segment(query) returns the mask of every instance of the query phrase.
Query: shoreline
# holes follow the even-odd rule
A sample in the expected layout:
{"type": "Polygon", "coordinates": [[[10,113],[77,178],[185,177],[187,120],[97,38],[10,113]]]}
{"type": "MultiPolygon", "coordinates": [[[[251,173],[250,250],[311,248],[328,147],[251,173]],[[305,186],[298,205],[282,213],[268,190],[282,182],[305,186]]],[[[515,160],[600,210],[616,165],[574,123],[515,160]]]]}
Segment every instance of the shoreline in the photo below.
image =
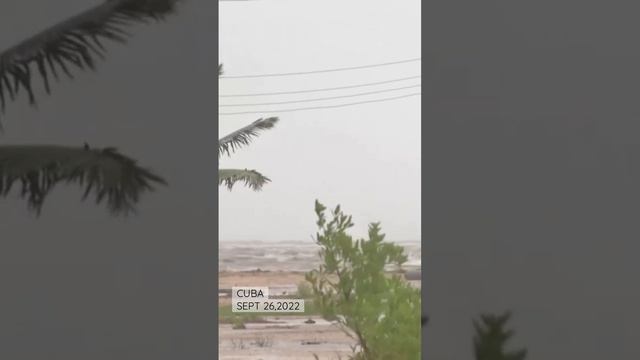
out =
{"type": "MultiPolygon", "coordinates": [[[[307,271],[291,270],[274,270],[276,271],[256,269],[256,270],[233,271],[225,270],[218,272],[218,279],[219,299],[223,299],[229,296],[232,287],[269,287],[272,294],[277,295],[295,295],[301,283],[306,283],[305,275],[307,271]]],[[[409,283],[414,286],[420,288],[421,284],[420,268],[414,269],[406,269],[390,271],[385,272],[390,276],[398,274],[402,274],[409,283]]]]}

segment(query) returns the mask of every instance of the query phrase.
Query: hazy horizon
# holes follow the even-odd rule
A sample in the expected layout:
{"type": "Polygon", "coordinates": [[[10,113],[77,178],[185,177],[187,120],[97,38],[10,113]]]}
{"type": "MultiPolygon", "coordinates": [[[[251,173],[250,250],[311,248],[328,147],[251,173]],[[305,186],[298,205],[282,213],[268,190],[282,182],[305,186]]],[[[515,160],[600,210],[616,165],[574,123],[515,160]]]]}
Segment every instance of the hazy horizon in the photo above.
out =
{"type": "MultiPolygon", "coordinates": [[[[308,241],[313,244],[313,240],[311,238],[305,239],[300,239],[269,239],[265,240],[255,239],[232,239],[228,240],[220,239],[219,243],[220,242],[233,242],[237,243],[248,242],[267,242],[265,243],[282,242],[284,243],[289,242],[297,242],[308,241]]],[[[404,243],[421,243],[421,239],[391,239],[385,238],[385,241],[397,243],[401,244],[404,243]]],[[[353,238],[361,238],[359,236],[353,238]]]]}

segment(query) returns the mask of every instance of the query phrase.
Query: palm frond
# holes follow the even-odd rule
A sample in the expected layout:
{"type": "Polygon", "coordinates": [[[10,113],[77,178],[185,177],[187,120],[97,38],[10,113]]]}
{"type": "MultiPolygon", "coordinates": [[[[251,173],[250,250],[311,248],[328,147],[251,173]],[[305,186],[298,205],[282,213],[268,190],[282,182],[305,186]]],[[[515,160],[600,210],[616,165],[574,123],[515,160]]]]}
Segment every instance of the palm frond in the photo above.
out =
{"type": "MultiPolygon", "coordinates": [[[[218,156],[224,153],[228,155],[240,148],[249,144],[251,140],[259,135],[259,132],[273,128],[278,121],[278,117],[270,117],[272,118],[259,119],[248,125],[223,137],[219,141],[218,156]]],[[[224,184],[230,191],[236,183],[241,182],[246,186],[256,191],[260,191],[265,184],[271,181],[271,180],[258,172],[254,170],[243,169],[219,169],[218,173],[219,181],[219,186],[224,184]]],[[[223,75],[223,65],[218,63],[218,76],[223,75]]]]}
{"type": "Polygon", "coordinates": [[[126,27],[136,23],[145,23],[153,20],[158,21],[175,11],[178,0],[105,0],[103,3],[53,26],[0,53],[0,112],[4,112],[8,96],[13,101],[22,88],[27,92],[30,104],[34,105],[36,101],[33,89],[33,78],[35,71],[41,75],[47,95],[51,92],[50,79],[59,80],[59,72],[73,79],[72,68],[87,69],[95,69],[96,58],[104,58],[106,51],[102,41],[107,40],[124,43],[130,35],[125,31],[126,27]]]}
{"type": "Polygon", "coordinates": [[[226,154],[229,155],[241,147],[249,145],[253,138],[257,137],[261,131],[272,129],[279,120],[276,116],[264,119],[259,119],[250,124],[231,133],[225,136],[219,140],[218,155],[226,154]]]}
{"type": "Polygon", "coordinates": [[[106,200],[108,209],[113,215],[124,214],[134,211],[141,194],[146,191],[153,191],[155,184],[166,185],[166,181],[148,170],[138,166],[134,160],[121,154],[114,148],[95,149],[46,145],[20,145],[16,146],[0,146],[0,196],[7,197],[14,184],[19,182],[22,186],[20,196],[27,199],[29,209],[40,214],[45,199],[57,183],[74,183],[84,187],[83,201],[92,191],[95,195],[97,205],[106,200]]]}
{"type": "Polygon", "coordinates": [[[271,180],[254,170],[240,169],[220,169],[218,174],[219,178],[219,186],[222,185],[226,186],[230,191],[237,182],[243,182],[244,185],[256,191],[260,191],[265,184],[271,180]]]}

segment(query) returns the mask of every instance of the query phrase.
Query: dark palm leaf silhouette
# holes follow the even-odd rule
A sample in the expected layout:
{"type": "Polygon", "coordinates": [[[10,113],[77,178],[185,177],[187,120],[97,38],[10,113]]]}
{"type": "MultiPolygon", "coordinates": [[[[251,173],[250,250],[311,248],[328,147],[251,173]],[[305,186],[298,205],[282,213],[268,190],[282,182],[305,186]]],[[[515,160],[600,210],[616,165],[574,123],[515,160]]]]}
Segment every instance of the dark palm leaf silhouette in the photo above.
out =
{"type": "Polygon", "coordinates": [[[505,348],[507,343],[516,333],[512,330],[507,330],[506,325],[512,316],[510,311],[500,315],[486,314],[481,315],[479,319],[474,319],[473,324],[476,333],[473,340],[475,360],[524,360],[527,355],[527,349],[521,349],[514,351],[507,351],[505,348]]]}
{"type": "Polygon", "coordinates": [[[178,0],[107,0],[101,4],[55,25],[8,49],[0,54],[0,107],[3,112],[8,99],[13,100],[23,88],[26,92],[32,105],[36,103],[33,78],[36,72],[41,76],[45,91],[49,94],[51,90],[51,78],[58,80],[62,72],[68,77],[73,79],[73,67],[81,70],[94,69],[97,58],[104,58],[106,51],[102,41],[107,40],[124,43],[129,36],[125,29],[132,24],[162,19],[175,11],[178,0]]]}
{"type": "MultiPolygon", "coordinates": [[[[102,59],[106,56],[105,40],[125,43],[130,35],[126,32],[126,28],[137,23],[145,23],[162,20],[166,16],[175,12],[179,0],[105,0],[103,3],[53,26],[0,53],[0,113],[4,112],[7,102],[15,100],[22,90],[28,95],[30,105],[35,105],[34,78],[39,73],[46,94],[51,94],[51,79],[59,80],[62,74],[73,79],[74,70],[94,70],[98,58],[102,59]]],[[[136,161],[111,148],[92,150],[87,147],[71,147],[39,145],[0,146],[0,196],[7,197],[16,183],[21,185],[21,197],[26,198],[30,209],[40,214],[45,198],[57,183],[74,183],[84,187],[83,199],[93,193],[96,203],[106,202],[108,208],[112,214],[127,214],[132,212],[142,193],[154,190],[154,185],[166,184],[165,180],[152,172],[137,165],[136,161]]]]}
{"type": "MultiPolygon", "coordinates": [[[[279,119],[276,117],[270,117],[256,120],[250,124],[235,131],[219,139],[218,154],[219,157],[224,154],[229,155],[237,150],[250,144],[252,140],[258,136],[260,132],[271,129],[275,126],[279,119]]],[[[241,182],[246,186],[257,191],[261,190],[264,185],[271,180],[255,170],[241,169],[219,169],[218,178],[219,176],[219,186],[224,184],[230,191],[236,183],[241,182]]],[[[218,77],[222,74],[223,70],[222,65],[218,65],[218,77]]]]}
{"type": "Polygon", "coordinates": [[[0,194],[6,197],[16,182],[21,185],[21,196],[27,199],[29,208],[40,213],[45,198],[58,183],[75,183],[84,187],[83,200],[93,193],[96,203],[107,202],[108,209],[114,214],[126,213],[134,211],[134,204],[139,200],[141,192],[153,189],[154,184],[166,184],[164,179],[137,165],[136,161],[121,154],[115,148],[94,149],[39,145],[27,146],[21,145],[17,146],[0,146],[0,194]]]}

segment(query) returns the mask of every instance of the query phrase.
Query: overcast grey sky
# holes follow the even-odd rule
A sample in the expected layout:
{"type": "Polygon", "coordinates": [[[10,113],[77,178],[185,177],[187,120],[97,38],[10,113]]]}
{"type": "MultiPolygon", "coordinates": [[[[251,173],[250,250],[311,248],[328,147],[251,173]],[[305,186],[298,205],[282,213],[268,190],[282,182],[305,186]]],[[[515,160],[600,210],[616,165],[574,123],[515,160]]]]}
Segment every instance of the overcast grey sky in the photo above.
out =
{"type": "MultiPolygon", "coordinates": [[[[178,13],[162,24],[129,28],[134,35],[127,46],[111,45],[106,62],[100,62],[98,73],[78,73],[74,81],[63,81],[55,86],[52,97],[41,97],[38,110],[28,107],[24,96],[8,106],[3,122],[5,132],[0,137],[0,144],[55,144],[81,146],[85,140],[95,147],[114,146],[164,176],[171,185],[144,197],[139,207],[139,215],[126,219],[113,219],[103,207],[80,202],[81,190],[76,187],[56,189],[46,203],[40,220],[28,214],[25,203],[12,197],[0,200],[0,282],[2,289],[0,300],[0,359],[212,359],[216,353],[213,342],[217,325],[213,316],[215,298],[215,223],[211,219],[216,215],[216,119],[211,104],[216,78],[215,20],[217,3],[209,0],[184,1],[178,13]]],[[[6,48],[34,33],[100,2],[83,0],[13,0],[0,3],[0,48],[6,48]]]]}
{"type": "MultiPolygon", "coordinates": [[[[264,133],[254,144],[231,157],[221,159],[221,167],[256,168],[274,180],[259,194],[239,187],[231,192],[220,189],[220,241],[245,240],[308,240],[316,232],[313,205],[315,198],[332,207],[338,203],[355,218],[357,235],[363,235],[369,222],[380,221],[390,240],[420,240],[420,96],[383,103],[376,103],[344,108],[268,114],[264,116],[279,116],[281,121],[274,130],[264,133]]],[[[261,0],[246,2],[221,2],[220,7],[220,57],[228,76],[320,70],[390,62],[420,57],[420,1],[382,1],[378,0],[336,1],[261,0]]],[[[420,61],[369,69],[300,76],[220,80],[219,94],[268,92],[324,88],[373,82],[420,75],[420,61]]],[[[420,78],[372,87],[317,93],[248,98],[220,98],[220,104],[275,102],[344,95],[420,84],[420,78]]],[[[420,87],[379,94],[318,102],[255,107],[221,108],[221,111],[273,110],[338,104],[385,98],[420,92],[420,87]]],[[[241,115],[220,117],[220,133],[225,134],[256,119],[262,115],[241,115]]]]}

